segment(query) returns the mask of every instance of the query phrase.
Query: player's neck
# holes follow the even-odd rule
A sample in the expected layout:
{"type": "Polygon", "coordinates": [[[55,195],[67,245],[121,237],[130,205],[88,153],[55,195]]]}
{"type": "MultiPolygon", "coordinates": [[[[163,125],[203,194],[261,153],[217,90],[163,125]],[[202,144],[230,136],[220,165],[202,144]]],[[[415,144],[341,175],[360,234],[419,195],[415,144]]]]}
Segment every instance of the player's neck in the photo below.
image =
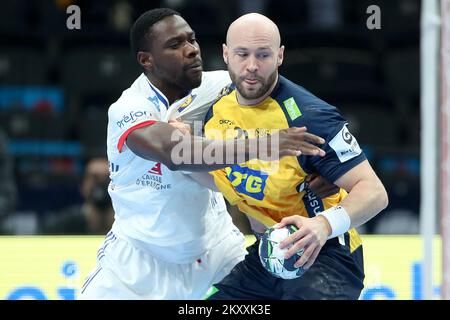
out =
{"type": "Polygon", "coordinates": [[[169,84],[167,82],[163,81],[156,77],[152,77],[151,75],[146,75],[152,85],[156,87],[159,91],[161,91],[167,99],[169,103],[169,105],[173,104],[177,100],[182,98],[188,94],[188,91],[183,91],[180,87],[169,84]]]}
{"type": "Polygon", "coordinates": [[[266,99],[273,91],[277,84],[279,75],[277,73],[277,75],[273,83],[269,89],[265,94],[258,98],[254,99],[247,99],[242,96],[239,92],[240,91],[236,90],[236,94],[238,103],[243,106],[252,106],[257,105],[266,99]]]}

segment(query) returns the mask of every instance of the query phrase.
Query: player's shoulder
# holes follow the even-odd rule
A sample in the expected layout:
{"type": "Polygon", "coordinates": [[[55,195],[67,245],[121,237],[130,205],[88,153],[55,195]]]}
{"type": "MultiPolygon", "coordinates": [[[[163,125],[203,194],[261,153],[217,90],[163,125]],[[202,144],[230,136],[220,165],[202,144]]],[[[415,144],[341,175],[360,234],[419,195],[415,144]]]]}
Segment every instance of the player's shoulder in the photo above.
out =
{"type": "Polygon", "coordinates": [[[218,103],[221,99],[229,95],[235,90],[235,86],[232,82],[230,77],[228,71],[218,70],[220,71],[205,72],[209,73],[208,77],[215,79],[221,82],[220,88],[221,89],[217,91],[217,94],[211,104],[211,107],[218,103]]]}
{"type": "Polygon", "coordinates": [[[222,70],[217,70],[213,71],[206,71],[202,72],[202,84],[204,84],[203,82],[204,80],[208,81],[217,82],[223,82],[230,83],[231,81],[228,71],[222,70]]]}
{"type": "Polygon", "coordinates": [[[222,90],[222,88],[226,86],[232,82],[227,71],[221,70],[215,71],[206,71],[202,73],[202,81],[199,87],[194,89],[193,92],[203,95],[214,95],[213,99],[216,94],[222,90]]]}
{"type": "Polygon", "coordinates": [[[282,76],[280,76],[279,81],[274,91],[271,96],[279,102],[279,104],[285,106],[290,104],[294,100],[297,105],[300,105],[307,110],[311,108],[316,109],[317,107],[334,108],[323,100],[319,98],[309,91],[300,85],[297,84],[282,76]]]}
{"type": "Polygon", "coordinates": [[[335,116],[340,116],[340,113],[338,109],[318,97],[303,87],[281,76],[280,77],[279,81],[271,96],[278,103],[285,113],[289,121],[295,124],[298,122],[313,121],[317,121],[323,118],[327,118],[335,116]]]}
{"type": "Polygon", "coordinates": [[[113,114],[117,112],[121,113],[125,110],[132,109],[149,109],[147,108],[155,109],[155,106],[153,100],[149,98],[149,93],[143,89],[143,86],[148,85],[147,81],[145,79],[145,75],[142,75],[136,79],[130,87],[123,91],[121,95],[115,102],[111,104],[108,110],[108,114],[113,114]]]}
{"type": "Polygon", "coordinates": [[[120,111],[124,109],[135,108],[145,108],[152,107],[153,109],[153,104],[145,95],[141,94],[128,94],[124,91],[117,101],[111,104],[108,110],[108,113],[113,113],[117,111],[120,111]]]}

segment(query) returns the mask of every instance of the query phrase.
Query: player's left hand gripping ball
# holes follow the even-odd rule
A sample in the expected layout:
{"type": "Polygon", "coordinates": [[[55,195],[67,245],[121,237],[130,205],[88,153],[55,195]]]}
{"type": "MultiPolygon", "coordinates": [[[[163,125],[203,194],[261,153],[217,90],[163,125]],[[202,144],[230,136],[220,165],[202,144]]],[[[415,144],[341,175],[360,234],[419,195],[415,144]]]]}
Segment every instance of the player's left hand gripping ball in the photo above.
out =
{"type": "Polygon", "coordinates": [[[294,279],[303,275],[307,270],[301,267],[299,268],[294,267],[294,264],[304,252],[304,248],[288,259],[283,258],[285,254],[290,247],[287,247],[282,249],[278,246],[283,240],[293,233],[298,230],[296,226],[292,225],[288,225],[280,229],[270,228],[267,229],[259,243],[259,255],[262,264],[268,272],[277,277],[284,279],[294,279]]]}

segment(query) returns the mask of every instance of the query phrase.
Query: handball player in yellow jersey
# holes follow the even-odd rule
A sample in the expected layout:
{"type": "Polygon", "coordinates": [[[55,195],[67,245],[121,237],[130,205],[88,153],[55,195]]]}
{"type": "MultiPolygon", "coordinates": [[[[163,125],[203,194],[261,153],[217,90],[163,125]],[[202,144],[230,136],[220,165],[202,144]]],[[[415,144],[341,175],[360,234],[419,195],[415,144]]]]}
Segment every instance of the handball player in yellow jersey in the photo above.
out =
{"type": "Polygon", "coordinates": [[[253,230],[257,236],[276,223],[280,226],[295,224],[300,229],[282,242],[282,247],[292,245],[286,254],[287,259],[300,250],[305,250],[294,266],[308,269],[300,278],[289,280],[279,279],[269,274],[261,265],[258,254],[258,241],[248,249],[249,253],[223,280],[214,286],[208,299],[358,299],[363,287],[364,271],[361,239],[355,229],[372,218],[387,206],[388,198],[384,187],[367,160],[356,139],[348,130],[347,123],[338,110],[298,85],[279,75],[278,68],[283,63],[284,51],[276,24],[263,15],[253,13],[242,16],[230,25],[223,49],[223,56],[233,83],[211,107],[205,121],[205,134],[207,138],[226,139],[233,133],[235,138],[253,138],[291,127],[306,127],[309,132],[325,139],[326,143],[321,147],[326,153],[325,157],[315,156],[284,157],[276,163],[277,170],[273,170],[273,163],[257,160],[238,165],[234,165],[212,172],[218,188],[232,205],[237,205],[249,218],[253,230]],[[319,198],[304,184],[306,176],[316,172],[340,188],[338,192],[326,198],[319,198]]]}

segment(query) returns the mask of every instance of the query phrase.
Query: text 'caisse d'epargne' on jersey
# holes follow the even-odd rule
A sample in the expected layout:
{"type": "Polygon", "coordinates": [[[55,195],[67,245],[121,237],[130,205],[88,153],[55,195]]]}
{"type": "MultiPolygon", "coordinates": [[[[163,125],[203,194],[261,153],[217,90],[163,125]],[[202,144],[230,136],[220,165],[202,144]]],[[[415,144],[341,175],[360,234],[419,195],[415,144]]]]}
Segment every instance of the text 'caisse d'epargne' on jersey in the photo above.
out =
{"type": "MultiPolygon", "coordinates": [[[[323,199],[319,198],[307,188],[303,188],[305,178],[309,173],[317,172],[329,181],[334,182],[345,173],[366,159],[355,137],[349,132],[346,121],[337,109],[312,94],[302,87],[280,76],[277,85],[270,96],[256,106],[242,106],[237,102],[236,91],[234,87],[212,105],[205,119],[205,136],[210,139],[252,138],[269,134],[281,129],[307,126],[307,131],[326,139],[326,144],[321,146],[327,152],[324,157],[314,156],[284,157],[278,161],[266,162],[258,159],[212,172],[216,185],[232,205],[237,205],[241,211],[269,227],[284,217],[297,214],[310,218],[322,211],[338,204],[348,194],[342,188],[339,193],[323,199]]],[[[354,229],[347,238],[353,250],[360,244],[359,236],[354,229]]]]}

